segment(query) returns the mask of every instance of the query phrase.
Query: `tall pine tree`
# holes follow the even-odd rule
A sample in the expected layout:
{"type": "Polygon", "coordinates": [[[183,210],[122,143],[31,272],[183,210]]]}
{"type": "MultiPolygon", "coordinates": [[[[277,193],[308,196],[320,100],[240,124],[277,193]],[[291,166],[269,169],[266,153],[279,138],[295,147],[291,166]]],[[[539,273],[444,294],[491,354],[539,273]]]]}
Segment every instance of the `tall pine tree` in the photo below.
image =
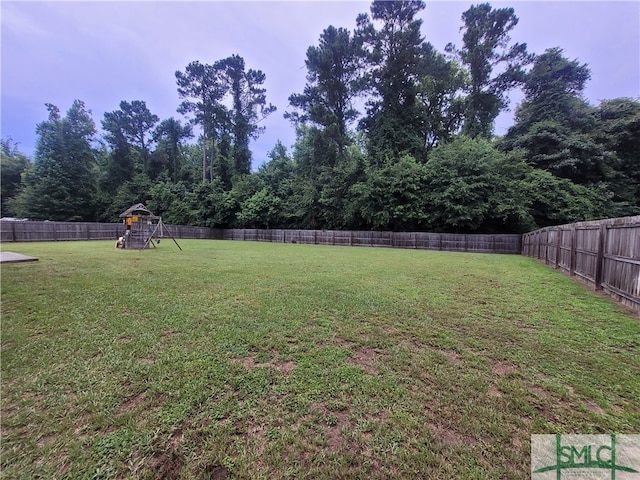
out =
{"type": "Polygon", "coordinates": [[[86,109],[84,102],[76,99],[63,118],[55,105],[46,104],[50,117],[36,127],[37,137],[34,166],[25,173],[23,183],[24,188],[16,198],[16,214],[23,217],[61,221],[88,221],[96,219],[95,203],[97,188],[97,172],[94,152],[91,146],[96,130],[90,111],[86,109]]]}

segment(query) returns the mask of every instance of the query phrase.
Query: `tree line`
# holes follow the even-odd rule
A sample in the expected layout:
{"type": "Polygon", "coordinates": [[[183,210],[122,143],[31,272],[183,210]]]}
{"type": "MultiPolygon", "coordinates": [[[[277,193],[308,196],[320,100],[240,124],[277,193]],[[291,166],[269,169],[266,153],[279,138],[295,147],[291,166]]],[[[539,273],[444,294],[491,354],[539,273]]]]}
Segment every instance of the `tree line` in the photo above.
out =
{"type": "Polygon", "coordinates": [[[566,58],[561,47],[552,47],[539,54],[528,53],[526,44],[513,43],[508,35],[519,23],[513,8],[494,8],[487,3],[472,6],[462,14],[462,45],[450,44],[440,53],[422,36],[419,15],[426,5],[420,0],[399,2],[373,1],[369,12],[358,15],[353,30],[328,26],[306,53],[306,84],[302,92],[292,93],[284,115],[296,130],[296,141],[291,153],[278,141],[258,170],[252,173],[249,143],[263,132],[260,122],[277,109],[267,102],[264,72],[247,68],[239,54],[207,64],[194,61],[175,74],[180,103],[176,111],[187,119],[158,119],[142,100],[122,101],[117,110],[103,114],[100,135],[88,108],[77,99],[63,116],[55,105],[46,104],[50,117],[36,126],[37,141],[33,163],[27,159],[10,139],[2,141],[2,215],[51,220],[116,221],[119,213],[141,201],[168,223],[217,227],[347,229],[452,232],[520,232],[555,224],[640,213],[640,100],[628,98],[604,100],[594,107],[582,96],[590,75],[588,65],[566,58]],[[494,119],[509,106],[508,94],[517,87],[525,96],[515,111],[515,123],[500,137],[494,135],[494,119]]]}

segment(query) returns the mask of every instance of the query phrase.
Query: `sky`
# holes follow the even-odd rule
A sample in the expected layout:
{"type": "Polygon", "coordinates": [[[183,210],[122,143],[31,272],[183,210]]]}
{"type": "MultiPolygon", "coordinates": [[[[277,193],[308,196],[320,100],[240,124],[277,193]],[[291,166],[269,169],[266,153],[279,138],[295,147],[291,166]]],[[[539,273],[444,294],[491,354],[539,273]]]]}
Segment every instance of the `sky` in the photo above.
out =
{"type": "MultiPolygon", "coordinates": [[[[117,110],[121,101],[144,100],[151,112],[163,119],[171,117],[186,121],[176,110],[181,100],[178,96],[175,75],[194,60],[210,64],[234,54],[242,55],[248,69],[262,70],[266,75],[267,101],[277,106],[277,111],[261,123],[267,129],[262,136],[251,144],[254,170],[269,159],[267,155],[279,139],[290,151],[295,139],[294,127],[282,116],[288,109],[289,95],[303,92],[306,77],[305,58],[307,47],[316,46],[323,30],[330,25],[354,30],[358,13],[369,13],[370,1],[125,1],[12,1],[0,0],[0,136],[18,143],[18,149],[32,158],[36,141],[35,125],[47,119],[46,103],[55,104],[64,115],[75,99],[84,100],[99,130],[105,112],[117,110]]],[[[513,7],[520,21],[510,34],[512,42],[527,42],[529,52],[540,54],[548,48],[561,47],[566,58],[588,64],[592,74],[584,93],[590,103],[597,105],[601,100],[622,97],[640,98],[640,2],[604,1],[517,1],[489,3],[495,8],[513,7]]],[[[441,53],[450,41],[461,46],[461,14],[477,1],[426,1],[426,7],[420,14],[423,36],[441,53]]],[[[504,134],[513,121],[513,112],[522,95],[514,91],[510,112],[503,113],[496,121],[495,134],[504,134]]]]}

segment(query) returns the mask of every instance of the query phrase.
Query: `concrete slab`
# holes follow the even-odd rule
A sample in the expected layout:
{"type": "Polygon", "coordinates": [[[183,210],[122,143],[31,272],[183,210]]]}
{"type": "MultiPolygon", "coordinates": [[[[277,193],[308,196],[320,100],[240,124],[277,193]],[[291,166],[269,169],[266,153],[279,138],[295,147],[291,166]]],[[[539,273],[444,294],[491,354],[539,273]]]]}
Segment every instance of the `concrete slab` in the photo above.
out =
{"type": "Polygon", "coordinates": [[[27,262],[38,261],[38,258],[24,255],[12,252],[4,251],[0,251],[0,263],[8,263],[27,262]]]}

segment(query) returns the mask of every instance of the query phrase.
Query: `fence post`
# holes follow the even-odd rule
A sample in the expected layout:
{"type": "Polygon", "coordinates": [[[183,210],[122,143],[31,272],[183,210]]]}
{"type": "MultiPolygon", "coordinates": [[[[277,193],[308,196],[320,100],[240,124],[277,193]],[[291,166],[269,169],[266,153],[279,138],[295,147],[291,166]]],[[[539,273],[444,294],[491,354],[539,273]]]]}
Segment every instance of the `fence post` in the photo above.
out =
{"type": "Polygon", "coordinates": [[[549,255],[549,251],[550,241],[549,236],[550,228],[545,231],[545,258],[545,264],[549,264],[550,262],[549,255]]]}
{"type": "Polygon", "coordinates": [[[558,270],[560,262],[561,254],[560,256],[562,242],[563,230],[559,227],[556,232],[556,255],[554,268],[558,270]]]}
{"type": "Polygon", "coordinates": [[[537,233],[536,234],[536,243],[537,249],[536,256],[539,261],[541,259],[541,255],[542,233],[541,231],[537,233]]]}
{"type": "Polygon", "coordinates": [[[570,258],[569,273],[571,276],[575,275],[576,262],[577,254],[576,250],[577,248],[577,231],[575,227],[576,226],[572,226],[570,232],[571,232],[570,249],[570,258]]]}
{"type": "Polygon", "coordinates": [[[606,233],[606,224],[600,224],[598,232],[597,254],[596,259],[595,284],[595,290],[602,290],[602,277],[603,273],[604,253],[606,233]]]}
{"type": "Polygon", "coordinates": [[[544,254],[544,256],[545,264],[549,265],[549,230],[548,228],[545,232],[544,254]]]}

